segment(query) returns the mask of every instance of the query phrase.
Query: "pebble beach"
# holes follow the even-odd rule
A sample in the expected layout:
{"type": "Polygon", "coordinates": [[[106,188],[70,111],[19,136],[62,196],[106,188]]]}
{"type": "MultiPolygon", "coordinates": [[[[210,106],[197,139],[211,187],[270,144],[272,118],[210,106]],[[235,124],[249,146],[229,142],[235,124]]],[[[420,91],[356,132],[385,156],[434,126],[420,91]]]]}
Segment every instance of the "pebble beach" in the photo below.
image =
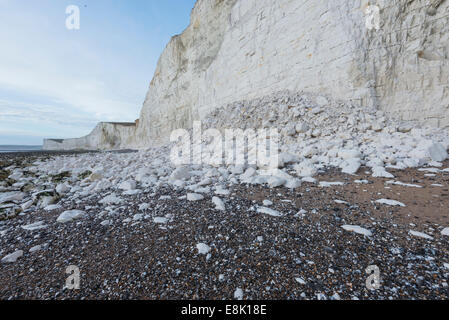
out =
{"type": "MultiPolygon", "coordinates": [[[[240,184],[214,191],[194,193],[201,196],[188,199],[184,189],[163,187],[155,188],[136,186],[119,194],[112,186],[83,197],[66,194],[56,203],[39,208],[35,206],[0,222],[0,298],[5,299],[266,299],[447,299],[449,295],[447,280],[449,273],[449,239],[447,226],[449,210],[449,166],[446,160],[441,167],[425,170],[413,169],[390,171],[396,179],[373,178],[366,167],[356,177],[332,168],[321,170],[313,182],[304,182],[297,188],[270,188],[262,185],[240,184]],[[80,288],[76,290],[66,289],[67,269],[71,265],[80,269],[80,288]],[[369,266],[377,266],[380,272],[380,288],[369,290],[366,284],[369,274],[365,272],[369,266]]],[[[32,163],[63,157],[100,156],[96,154],[72,154],[34,153],[1,155],[3,182],[7,175],[4,170],[12,165],[23,168],[32,163]]],[[[63,175],[48,183],[70,182],[71,177],[63,175]]],[[[18,203],[27,199],[9,201],[18,203]]]]}

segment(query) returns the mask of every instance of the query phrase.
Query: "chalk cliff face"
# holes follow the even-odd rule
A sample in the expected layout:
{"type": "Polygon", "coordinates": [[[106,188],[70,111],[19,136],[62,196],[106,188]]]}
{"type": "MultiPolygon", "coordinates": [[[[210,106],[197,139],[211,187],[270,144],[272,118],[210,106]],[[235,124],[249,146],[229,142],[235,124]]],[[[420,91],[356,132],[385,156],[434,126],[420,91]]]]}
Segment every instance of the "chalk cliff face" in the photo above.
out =
{"type": "Polygon", "coordinates": [[[140,121],[133,138],[122,140],[131,142],[130,147],[142,147],[166,143],[173,129],[190,127],[194,120],[202,119],[213,109],[236,101],[258,98],[281,90],[300,91],[323,94],[336,99],[349,100],[362,105],[377,107],[403,120],[416,120],[424,124],[440,127],[449,127],[449,0],[341,0],[323,1],[301,0],[198,0],[192,12],[190,26],[180,35],[173,37],[161,56],[141,112],[140,121]],[[380,30],[366,28],[366,7],[377,4],[380,9],[380,30]]]}
{"type": "Polygon", "coordinates": [[[90,134],[82,138],[68,139],[44,139],[43,150],[116,150],[130,148],[128,147],[135,144],[135,137],[136,123],[109,123],[103,122],[98,124],[90,134]]]}
{"type": "Polygon", "coordinates": [[[202,118],[213,109],[234,101],[255,98],[281,90],[319,92],[340,99],[356,101],[363,105],[374,105],[404,120],[416,120],[429,125],[444,127],[449,126],[449,66],[448,62],[449,38],[449,12],[448,1],[405,0],[372,1],[350,0],[316,1],[303,0],[198,0],[191,16],[191,24],[182,35],[174,37],[168,45],[161,57],[141,113],[140,124],[137,130],[137,142],[141,145],[166,142],[172,129],[190,126],[193,120],[202,118]],[[371,30],[367,29],[365,10],[368,5],[379,5],[381,30],[371,30]]]}

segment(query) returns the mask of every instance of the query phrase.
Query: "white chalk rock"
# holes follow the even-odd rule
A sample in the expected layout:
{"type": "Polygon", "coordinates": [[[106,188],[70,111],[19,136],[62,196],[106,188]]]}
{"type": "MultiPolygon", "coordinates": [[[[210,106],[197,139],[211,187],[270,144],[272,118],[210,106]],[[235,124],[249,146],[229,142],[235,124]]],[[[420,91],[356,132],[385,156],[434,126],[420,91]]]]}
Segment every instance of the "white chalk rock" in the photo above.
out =
{"type": "Polygon", "coordinates": [[[191,174],[188,168],[186,167],[180,167],[173,171],[173,172],[170,176],[170,180],[174,181],[179,180],[186,180],[190,178],[191,176],[191,174]]]}
{"type": "Polygon", "coordinates": [[[357,158],[359,159],[361,156],[361,154],[359,150],[351,149],[353,150],[341,150],[338,152],[338,156],[345,160],[357,158]]]}
{"type": "Polygon", "coordinates": [[[353,158],[345,161],[344,162],[341,167],[342,167],[342,172],[348,174],[353,175],[357,173],[361,166],[361,160],[358,158],[353,158]]]}
{"type": "Polygon", "coordinates": [[[101,200],[98,202],[101,204],[107,205],[114,204],[120,204],[123,200],[115,195],[116,194],[112,194],[105,197],[101,200]]]}
{"type": "Polygon", "coordinates": [[[251,167],[249,168],[241,175],[240,174],[240,179],[243,181],[245,181],[252,177],[256,174],[256,169],[255,169],[251,167]]]}
{"type": "Polygon", "coordinates": [[[284,129],[284,131],[285,135],[290,136],[294,136],[296,133],[296,127],[295,125],[291,123],[292,124],[288,124],[284,129]]]}
{"type": "Polygon", "coordinates": [[[372,168],[372,175],[373,177],[386,178],[395,178],[394,175],[393,175],[385,170],[385,168],[380,166],[377,166],[372,168]]]}
{"type": "Polygon", "coordinates": [[[49,226],[45,225],[43,221],[38,221],[38,222],[22,226],[22,229],[29,231],[33,231],[43,229],[48,227],[49,226]]]}
{"type": "Polygon", "coordinates": [[[61,223],[65,223],[70,222],[74,220],[81,219],[85,217],[86,217],[86,213],[84,211],[78,210],[69,210],[71,211],[66,211],[61,214],[57,219],[57,222],[61,223]]]}
{"type": "Polygon", "coordinates": [[[164,224],[168,223],[168,219],[164,217],[155,217],[154,219],[153,217],[153,222],[157,224],[164,224]]]}
{"type": "Polygon", "coordinates": [[[279,167],[283,167],[288,164],[298,163],[300,160],[300,158],[296,155],[284,152],[279,155],[279,167]]]}
{"type": "Polygon", "coordinates": [[[183,188],[186,186],[186,182],[181,180],[176,180],[172,182],[173,187],[174,186],[182,189],[183,188]]]}
{"type": "Polygon", "coordinates": [[[310,128],[307,123],[302,122],[298,124],[297,124],[295,129],[296,129],[297,134],[298,133],[306,133],[310,128]]]}
{"type": "Polygon", "coordinates": [[[214,203],[216,207],[214,208],[217,210],[224,211],[226,210],[224,202],[219,198],[217,197],[213,197],[212,199],[213,205],[214,203]]]}
{"type": "Polygon", "coordinates": [[[33,204],[33,200],[30,200],[26,202],[21,205],[22,210],[24,211],[30,208],[31,208],[31,207],[33,204]]]}
{"type": "Polygon", "coordinates": [[[343,186],[346,184],[343,182],[333,182],[321,181],[320,183],[319,181],[319,186],[325,188],[333,187],[338,186],[343,186]]]}
{"type": "Polygon", "coordinates": [[[376,203],[383,204],[391,206],[398,206],[405,207],[407,206],[403,203],[395,200],[385,199],[380,199],[375,201],[376,203]]]}
{"type": "Polygon", "coordinates": [[[220,186],[216,188],[215,194],[224,196],[228,196],[230,193],[230,191],[226,189],[225,189],[221,186],[220,186]]]}
{"type": "Polygon", "coordinates": [[[427,151],[431,159],[434,161],[440,162],[445,160],[448,158],[448,154],[446,149],[444,148],[442,144],[438,143],[434,143],[428,147],[427,151]]]}
{"type": "Polygon", "coordinates": [[[56,188],[56,192],[61,195],[63,195],[69,192],[71,188],[65,184],[58,184],[56,188]]]}
{"type": "Polygon", "coordinates": [[[301,164],[298,164],[294,166],[294,168],[298,176],[302,178],[305,177],[312,177],[317,174],[317,170],[313,165],[306,162],[302,162],[301,164]]]}
{"type": "Polygon", "coordinates": [[[18,250],[6,256],[0,260],[4,263],[13,263],[17,261],[17,259],[23,256],[23,252],[22,250],[18,250]]]}
{"type": "Polygon", "coordinates": [[[242,289],[238,288],[237,288],[234,293],[234,299],[241,300],[243,300],[243,296],[244,294],[242,289]]]}
{"type": "Polygon", "coordinates": [[[284,186],[287,188],[291,189],[295,189],[300,187],[302,184],[301,180],[294,178],[287,180],[284,186]]]}
{"type": "Polygon", "coordinates": [[[320,106],[325,106],[329,104],[329,102],[327,98],[322,96],[318,96],[316,99],[316,103],[320,106]]]}
{"type": "Polygon", "coordinates": [[[318,181],[315,178],[311,177],[305,177],[301,179],[302,182],[311,183],[315,183],[318,181]]]}
{"type": "Polygon", "coordinates": [[[26,196],[26,194],[21,192],[7,192],[3,193],[0,193],[0,205],[1,203],[10,202],[14,202],[23,200],[26,196]]]}
{"type": "Polygon", "coordinates": [[[90,180],[92,182],[97,181],[103,179],[103,175],[99,172],[94,172],[96,173],[92,173],[89,177],[88,180],[90,180]]]}
{"type": "Polygon", "coordinates": [[[271,209],[267,207],[259,207],[257,210],[258,213],[266,214],[275,217],[281,217],[284,215],[278,211],[271,209]]]}
{"type": "Polygon", "coordinates": [[[43,196],[45,197],[41,197],[40,202],[40,207],[43,208],[47,207],[53,204],[57,201],[57,198],[53,196],[43,196]]]}
{"type": "Polygon", "coordinates": [[[435,239],[431,236],[421,232],[410,230],[409,233],[410,235],[421,238],[429,240],[431,240],[435,239]]]}
{"type": "Polygon", "coordinates": [[[359,226],[349,225],[345,225],[341,227],[348,232],[353,232],[359,234],[369,237],[372,236],[372,232],[366,229],[359,226]]]}
{"type": "Polygon", "coordinates": [[[143,219],[144,215],[142,214],[135,214],[133,217],[133,221],[139,221],[143,219]]]}
{"type": "Polygon", "coordinates": [[[211,250],[211,248],[207,245],[203,243],[198,243],[196,246],[197,249],[199,254],[207,255],[211,250]]]}
{"type": "Polygon", "coordinates": [[[206,178],[202,180],[196,185],[201,186],[206,186],[212,184],[212,179],[208,178],[206,178]]]}
{"type": "Polygon", "coordinates": [[[50,205],[45,207],[44,210],[47,211],[52,211],[57,210],[62,208],[62,206],[57,204],[55,205],[50,205]]]}
{"type": "Polygon", "coordinates": [[[274,176],[275,177],[270,177],[267,182],[270,188],[276,188],[281,186],[285,184],[286,182],[286,180],[282,178],[274,176]]]}
{"type": "Polygon", "coordinates": [[[187,196],[187,200],[192,202],[196,201],[200,201],[204,199],[204,196],[200,194],[194,193],[188,193],[187,196]]]}
{"type": "Polygon", "coordinates": [[[245,171],[245,166],[243,165],[235,165],[237,166],[232,166],[230,169],[231,174],[238,175],[240,175],[244,173],[245,171]]]}
{"type": "Polygon", "coordinates": [[[109,220],[105,220],[101,222],[100,225],[103,226],[110,226],[111,225],[111,221],[109,220]]]}
{"type": "Polygon", "coordinates": [[[265,200],[264,199],[263,204],[265,207],[269,207],[269,206],[273,205],[273,202],[269,200],[265,200]]]}
{"type": "Polygon", "coordinates": [[[133,180],[127,180],[129,181],[125,181],[119,184],[118,188],[122,190],[127,191],[135,190],[136,188],[136,182],[133,180]]]}
{"type": "Polygon", "coordinates": [[[446,228],[442,230],[441,235],[445,236],[449,236],[449,228],[446,228]]]}
{"type": "Polygon", "coordinates": [[[148,210],[150,207],[151,206],[147,203],[143,203],[139,205],[139,210],[142,211],[148,210]]]}
{"type": "Polygon", "coordinates": [[[29,249],[29,250],[30,253],[34,253],[39,251],[42,250],[42,246],[41,245],[37,245],[32,247],[29,249]]]}

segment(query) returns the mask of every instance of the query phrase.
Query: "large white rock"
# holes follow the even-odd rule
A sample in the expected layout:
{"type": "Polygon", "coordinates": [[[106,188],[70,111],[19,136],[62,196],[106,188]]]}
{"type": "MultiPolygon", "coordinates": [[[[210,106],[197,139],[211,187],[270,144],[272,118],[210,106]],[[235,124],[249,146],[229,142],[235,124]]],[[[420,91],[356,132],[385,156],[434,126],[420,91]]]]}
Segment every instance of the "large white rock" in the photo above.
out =
{"type": "Polygon", "coordinates": [[[270,188],[276,188],[281,186],[285,184],[286,182],[287,181],[283,178],[274,176],[275,177],[271,177],[267,179],[269,180],[267,181],[270,188]]]}
{"type": "Polygon", "coordinates": [[[216,188],[215,193],[216,195],[227,196],[230,194],[230,191],[221,186],[220,186],[216,188]]]}
{"type": "Polygon", "coordinates": [[[448,156],[447,150],[444,148],[442,144],[438,143],[434,143],[430,146],[429,146],[427,150],[430,157],[430,158],[434,161],[440,162],[446,160],[448,156]]]}
{"type": "Polygon", "coordinates": [[[311,164],[307,162],[303,162],[300,164],[298,164],[294,166],[294,168],[296,172],[299,177],[312,177],[316,175],[318,171],[317,170],[314,165],[311,164]]]}
{"type": "Polygon", "coordinates": [[[98,202],[101,204],[109,205],[112,204],[118,204],[122,203],[123,199],[122,199],[118,197],[114,194],[112,194],[105,197],[101,200],[98,202]]]}
{"type": "Polygon", "coordinates": [[[391,206],[396,206],[405,207],[407,206],[403,203],[395,200],[387,199],[380,199],[375,201],[376,203],[383,204],[391,206]]]}
{"type": "Polygon", "coordinates": [[[153,217],[153,222],[157,224],[164,224],[168,223],[169,219],[168,221],[168,218],[162,217],[155,217],[154,219],[153,217]]]}
{"type": "Polygon", "coordinates": [[[33,231],[43,229],[48,227],[49,226],[45,225],[43,221],[38,221],[38,222],[22,226],[22,229],[29,231],[33,231]]]}
{"type": "Polygon", "coordinates": [[[361,154],[359,150],[351,149],[352,150],[345,149],[339,151],[338,156],[345,160],[357,158],[359,159],[361,156],[361,154]]]}
{"type": "Polygon", "coordinates": [[[215,205],[216,206],[215,208],[216,210],[225,211],[226,209],[224,202],[219,198],[218,197],[214,197],[213,196],[212,201],[215,205]]]}
{"type": "Polygon", "coordinates": [[[302,122],[298,124],[297,124],[295,129],[296,129],[297,134],[298,133],[304,133],[308,131],[310,127],[306,123],[302,122]]]}
{"type": "Polygon", "coordinates": [[[55,205],[50,205],[45,207],[44,210],[47,211],[54,211],[62,208],[62,206],[57,204],[55,205]]]}
{"type": "Polygon", "coordinates": [[[361,166],[361,160],[358,158],[354,158],[350,159],[347,159],[342,165],[342,172],[348,174],[352,175],[356,174],[361,166]]]}
{"type": "Polygon", "coordinates": [[[237,288],[234,293],[234,299],[239,300],[243,300],[244,294],[243,290],[241,288],[237,288]]]}
{"type": "Polygon", "coordinates": [[[359,226],[349,225],[346,225],[342,226],[342,228],[347,231],[352,232],[363,235],[368,237],[372,236],[372,232],[366,229],[359,226]]]}
{"type": "Polygon", "coordinates": [[[56,192],[61,195],[65,194],[69,192],[71,188],[65,184],[58,184],[56,188],[56,192]]]}
{"type": "Polygon", "coordinates": [[[189,169],[186,167],[182,167],[180,168],[176,168],[178,169],[174,170],[170,177],[170,180],[174,181],[179,180],[186,180],[190,178],[191,176],[189,169]]]}
{"type": "Polygon", "coordinates": [[[278,211],[275,210],[267,207],[259,207],[258,209],[257,207],[257,212],[260,213],[268,215],[274,217],[281,217],[284,215],[278,211]]]}
{"type": "Polygon", "coordinates": [[[0,193],[0,205],[1,203],[12,202],[17,202],[23,200],[26,196],[26,194],[22,192],[2,192],[4,193],[0,193]]]}
{"type": "Polygon", "coordinates": [[[372,168],[372,175],[373,177],[384,178],[394,178],[394,175],[388,172],[387,172],[385,168],[380,166],[377,166],[372,168]]]}
{"type": "Polygon", "coordinates": [[[257,170],[251,167],[249,168],[241,175],[240,174],[240,179],[243,181],[245,181],[252,177],[256,174],[257,170]]]}
{"type": "Polygon", "coordinates": [[[136,182],[133,180],[126,180],[128,181],[124,181],[118,185],[119,189],[126,191],[136,190],[136,182]]]}
{"type": "Polygon", "coordinates": [[[188,193],[187,196],[187,200],[192,202],[199,201],[203,200],[204,198],[204,196],[200,194],[194,193],[188,193]]]}
{"type": "Polygon", "coordinates": [[[33,203],[33,200],[30,200],[26,202],[21,205],[22,210],[24,211],[32,207],[33,203]]]}
{"type": "Polygon", "coordinates": [[[23,256],[23,252],[24,251],[20,250],[15,251],[15,252],[5,256],[6,257],[3,257],[1,261],[4,263],[13,263],[17,261],[17,259],[23,256]]]}
{"type": "Polygon", "coordinates": [[[294,178],[287,180],[284,186],[287,188],[291,189],[295,189],[300,187],[302,184],[301,180],[294,178]]]}
{"type": "Polygon", "coordinates": [[[412,230],[411,231],[410,229],[409,234],[415,237],[422,238],[428,240],[432,240],[435,239],[431,236],[425,233],[420,232],[412,230]]]}
{"type": "Polygon", "coordinates": [[[64,212],[57,218],[57,222],[61,223],[65,223],[70,222],[74,220],[81,219],[85,217],[86,217],[86,213],[84,211],[78,210],[70,210],[64,212]]]}
{"type": "Polygon", "coordinates": [[[449,236],[449,228],[446,228],[442,230],[441,234],[445,236],[449,236]]]}
{"type": "Polygon", "coordinates": [[[198,243],[196,246],[197,249],[199,254],[203,254],[204,255],[208,254],[211,250],[211,249],[207,244],[203,243],[198,243]]]}

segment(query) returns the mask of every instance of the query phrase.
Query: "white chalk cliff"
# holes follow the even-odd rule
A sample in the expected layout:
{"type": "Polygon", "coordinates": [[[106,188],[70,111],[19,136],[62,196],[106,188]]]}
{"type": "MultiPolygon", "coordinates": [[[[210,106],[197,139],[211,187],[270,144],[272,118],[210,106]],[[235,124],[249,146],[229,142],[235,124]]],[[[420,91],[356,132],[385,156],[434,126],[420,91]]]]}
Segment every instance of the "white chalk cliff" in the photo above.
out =
{"type": "Polygon", "coordinates": [[[142,109],[139,121],[136,126],[101,123],[89,136],[79,139],[45,141],[44,149],[97,149],[142,148],[167,142],[173,129],[190,128],[194,120],[205,118],[214,109],[236,101],[256,99],[282,90],[301,91],[319,94],[369,107],[376,107],[399,119],[412,120],[435,127],[449,127],[449,1],[441,0],[337,0],[327,1],[305,0],[198,0],[191,14],[191,23],[181,35],[173,37],[161,56],[142,109]],[[378,5],[380,9],[380,30],[366,28],[366,8],[370,5],[378,5]]]}

